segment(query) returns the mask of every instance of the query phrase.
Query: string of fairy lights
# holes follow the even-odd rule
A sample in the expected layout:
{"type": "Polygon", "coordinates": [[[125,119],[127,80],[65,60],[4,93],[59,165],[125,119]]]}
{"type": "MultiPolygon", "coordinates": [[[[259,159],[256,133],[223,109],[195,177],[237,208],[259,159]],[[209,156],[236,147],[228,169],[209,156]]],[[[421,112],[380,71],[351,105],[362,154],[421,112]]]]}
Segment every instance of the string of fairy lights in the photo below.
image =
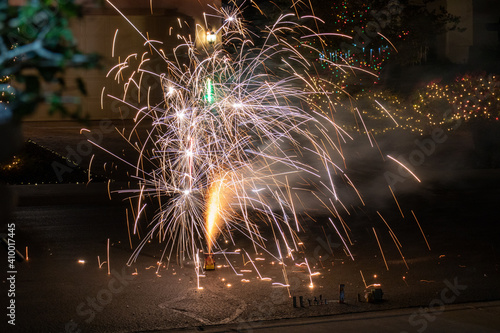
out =
{"type": "Polygon", "coordinates": [[[425,87],[425,90],[419,93],[419,99],[412,106],[417,110],[428,117],[431,125],[439,125],[443,122],[436,119],[436,115],[430,107],[432,102],[443,100],[447,101],[453,109],[453,118],[468,121],[473,120],[478,118],[498,121],[500,117],[500,79],[497,75],[491,74],[467,74],[458,78],[451,84],[444,85],[437,83],[431,83],[425,87]]]}
{"type": "MultiPolygon", "coordinates": [[[[4,76],[0,76],[0,122],[4,122],[10,120],[11,116],[12,116],[12,112],[9,107],[10,102],[15,98],[14,90],[10,84],[12,77],[8,75],[4,76]]],[[[17,44],[12,45],[11,49],[17,48],[17,44]]],[[[15,62],[17,59],[15,58],[11,61],[15,62]]]]}
{"type": "Polygon", "coordinates": [[[0,121],[3,121],[8,119],[10,115],[8,105],[9,107],[10,102],[14,96],[14,94],[10,85],[10,80],[12,79],[8,76],[2,76],[4,77],[0,77],[0,121]]]}
{"type": "Polygon", "coordinates": [[[93,182],[108,181],[113,181],[103,176],[92,172],[87,168],[80,166],[79,164],[60,153],[50,148],[39,144],[31,139],[27,139],[25,144],[31,146],[31,153],[26,153],[26,148],[19,153],[15,155],[9,160],[0,164],[0,179],[8,184],[29,185],[38,185],[51,184],[70,183],[79,184],[88,183],[91,178],[93,182]],[[43,168],[43,164],[52,162],[57,161],[71,168],[75,172],[67,173],[72,177],[66,178],[64,176],[62,180],[58,179],[55,173],[45,173],[42,177],[28,173],[25,181],[17,181],[10,178],[14,175],[24,171],[25,173],[33,168],[33,164],[39,168],[43,168]],[[52,155],[48,162],[44,155],[52,155]],[[33,149],[36,151],[33,154],[33,149]]]}
{"type": "MultiPolygon", "coordinates": [[[[450,131],[459,120],[467,122],[479,119],[490,121],[500,121],[500,79],[497,74],[467,74],[457,77],[452,83],[444,83],[432,82],[417,90],[410,98],[402,98],[394,93],[387,91],[375,91],[365,90],[351,97],[351,101],[347,102],[340,89],[332,91],[331,99],[339,100],[334,106],[350,109],[353,114],[352,121],[342,122],[345,130],[364,130],[354,109],[357,108],[370,132],[375,135],[382,134],[397,129],[409,131],[419,134],[427,134],[433,129],[438,127],[450,131]]],[[[325,110],[328,102],[324,96],[313,96],[309,101],[315,108],[325,110]]]]}
{"type": "MultiPolygon", "coordinates": [[[[391,54],[391,49],[387,42],[382,37],[378,37],[371,40],[369,47],[359,47],[359,52],[351,52],[351,50],[344,50],[337,48],[333,44],[330,50],[326,50],[325,54],[320,54],[320,58],[324,57],[334,62],[345,61],[350,65],[371,70],[378,73],[382,68],[383,64],[388,60],[391,54]]],[[[339,4],[335,4],[331,6],[333,18],[339,32],[343,32],[349,35],[353,36],[358,33],[365,34],[365,27],[367,23],[371,19],[369,12],[372,8],[367,4],[356,5],[356,8],[350,8],[348,1],[343,1],[339,4]]],[[[320,62],[325,69],[327,68],[331,70],[333,75],[340,77],[341,74],[338,68],[325,62],[320,62]]],[[[357,46],[354,42],[353,46],[357,46]]]]}
{"type": "MultiPolygon", "coordinates": [[[[363,45],[357,45],[355,41],[350,41],[352,47],[347,47],[338,40],[327,40],[327,46],[318,47],[318,41],[314,42],[304,42],[302,46],[306,46],[304,49],[310,52],[311,46],[321,51],[315,60],[318,63],[316,67],[329,74],[332,80],[335,80],[345,87],[364,84],[365,80],[361,77],[344,70],[334,64],[344,64],[358,68],[365,69],[377,75],[381,72],[384,66],[393,55],[394,49],[386,39],[381,36],[371,37],[365,48],[363,45]]],[[[361,35],[366,36],[366,26],[373,18],[370,14],[371,8],[369,4],[349,4],[349,1],[334,1],[330,8],[330,12],[332,16],[333,31],[351,36],[361,35]]],[[[410,31],[402,30],[396,37],[404,41],[410,31]]],[[[298,47],[302,47],[299,43],[298,47]]]]}
{"type": "MultiPolygon", "coordinates": [[[[371,39],[366,48],[359,47],[351,40],[353,48],[342,48],[339,41],[327,41],[327,45],[323,47],[310,43],[303,49],[312,50],[311,46],[322,51],[317,55],[315,67],[321,70],[329,76],[328,81],[336,83],[333,88],[329,83],[319,81],[315,83],[326,91],[332,91],[329,99],[324,96],[311,96],[309,101],[314,108],[326,114],[334,112],[328,99],[340,101],[332,106],[351,109],[353,115],[350,121],[343,123],[344,129],[352,130],[363,129],[355,108],[359,110],[359,115],[364,118],[372,134],[382,134],[396,129],[405,130],[424,135],[437,126],[451,131],[458,120],[469,121],[476,119],[483,119],[491,121],[498,121],[500,117],[500,81],[498,76],[479,73],[462,75],[450,83],[432,82],[417,90],[411,97],[402,98],[393,92],[370,89],[367,85],[366,77],[335,65],[344,64],[363,69],[379,74],[395,51],[382,36],[371,39]],[[346,102],[345,94],[350,87],[358,85],[359,91],[346,102]]],[[[348,1],[334,1],[331,6],[332,20],[337,32],[348,35],[364,34],[368,22],[374,18],[369,13],[374,9],[368,4],[353,4],[348,1]]],[[[402,29],[395,37],[403,41],[409,36],[410,32],[402,29]]]]}

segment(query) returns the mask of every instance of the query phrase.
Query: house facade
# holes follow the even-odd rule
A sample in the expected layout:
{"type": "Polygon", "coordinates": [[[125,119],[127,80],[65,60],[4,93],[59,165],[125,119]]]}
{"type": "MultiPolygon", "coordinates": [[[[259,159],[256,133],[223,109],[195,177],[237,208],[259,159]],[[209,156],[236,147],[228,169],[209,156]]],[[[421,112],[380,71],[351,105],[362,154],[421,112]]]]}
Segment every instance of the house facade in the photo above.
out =
{"type": "MultiPolygon", "coordinates": [[[[226,1],[214,0],[111,0],[112,5],[107,2],[102,6],[95,5],[93,1],[85,1],[85,10],[83,18],[72,22],[72,29],[82,51],[100,53],[103,57],[104,69],[87,71],[67,71],[67,82],[73,82],[75,77],[82,77],[86,83],[88,95],[81,100],[82,113],[89,115],[91,119],[114,119],[133,116],[135,112],[124,112],[124,106],[117,101],[102,102],[103,87],[106,95],[123,96],[123,86],[113,84],[113,78],[106,78],[107,71],[131,54],[136,53],[140,56],[145,50],[144,39],[138,31],[149,38],[164,43],[159,46],[166,54],[171,54],[173,48],[181,42],[177,36],[182,35],[194,42],[201,49],[207,42],[207,32],[215,30],[221,25],[221,19],[214,16],[213,6],[219,7],[226,1]]],[[[462,32],[452,31],[438,37],[436,49],[438,56],[454,63],[480,67],[490,71],[498,71],[500,31],[500,0],[437,0],[436,5],[445,7],[450,13],[461,17],[460,27],[466,30],[462,32]]],[[[50,116],[45,106],[26,120],[59,120],[58,116],[50,116]]],[[[10,4],[21,5],[27,0],[9,0],[10,4]]],[[[70,94],[77,95],[76,87],[70,94]]],[[[422,0],[412,0],[418,2],[422,0]]]]}
{"type": "MultiPolygon", "coordinates": [[[[101,97],[104,88],[104,95],[123,96],[123,85],[114,84],[114,73],[106,78],[107,72],[118,63],[124,61],[129,55],[137,53],[138,60],[144,52],[152,50],[145,43],[145,37],[162,43],[155,43],[156,48],[167,55],[172,55],[173,49],[183,41],[178,36],[182,36],[195,43],[198,48],[202,48],[206,42],[207,31],[215,30],[220,25],[221,19],[213,16],[215,13],[212,6],[220,7],[221,0],[154,0],[148,1],[126,0],[111,0],[112,5],[106,2],[104,6],[96,6],[93,1],[85,1],[83,18],[79,20],[74,20],[71,24],[74,35],[81,50],[88,53],[96,52],[102,56],[103,69],[97,70],[69,70],[66,74],[66,82],[71,85],[76,77],[81,77],[86,85],[87,95],[81,99],[82,114],[87,114],[92,119],[107,119],[130,118],[134,116],[136,112],[131,112],[121,103],[101,97]]],[[[49,115],[47,106],[43,104],[37,112],[26,119],[27,121],[56,120],[62,119],[57,116],[49,115]]],[[[161,72],[163,68],[157,63],[150,67],[161,72]]],[[[69,91],[67,95],[79,95],[75,87],[69,91]]],[[[10,0],[11,4],[22,5],[23,1],[19,0],[10,0]]]]}
{"type": "Polygon", "coordinates": [[[482,67],[486,70],[499,70],[498,66],[500,33],[500,1],[494,0],[439,0],[438,5],[444,6],[451,14],[461,16],[460,27],[466,29],[463,32],[451,31],[438,38],[438,42],[437,49],[440,56],[449,60],[454,63],[459,64],[470,65],[473,67],[482,67]]]}

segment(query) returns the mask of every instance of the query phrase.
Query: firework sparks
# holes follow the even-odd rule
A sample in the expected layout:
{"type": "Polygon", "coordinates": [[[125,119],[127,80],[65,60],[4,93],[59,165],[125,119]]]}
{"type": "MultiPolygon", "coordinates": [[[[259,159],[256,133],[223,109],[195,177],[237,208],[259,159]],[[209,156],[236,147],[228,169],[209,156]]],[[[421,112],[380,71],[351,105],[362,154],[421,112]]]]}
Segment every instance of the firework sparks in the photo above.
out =
{"type": "MultiPolygon", "coordinates": [[[[97,144],[93,143],[135,169],[136,188],[121,190],[136,201],[131,209],[134,225],[129,224],[127,211],[127,226],[131,248],[130,233],[138,235],[140,222],[154,201],[158,208],[150,223],[148,232],[135,249],[128,264],[136,260],[141,249],[156,235],[166,245],[157,269],[166,257],[169,262],[174,252],[181,261],[193,260],[196,272],[198,289],[200,289],[200,253],[221,254],[237,276],[241,275],[230,262],[218,239],[235,244],[233,235],[237,233],[244,239],[249,240],[254,250],[267,253],[281,264],[285,283],[277,285],[288,287],[284,258],[295,259],[300,245],[301,217],[297,210],[307,210],[312,200],[339,220],[352,246],[346,226],[335,205],[340,204],[349,216],[348,206],[341,201],[339,185],[356,194],[364,205],[358,190],[338,165],[345,162],[340,140],[337,145],[332,138],[353,138],[309,102],[312,95],[330,95],[327,89],[318,86],[310,74],[312,65],[283,35],[293,35],[298,30],[307,30],[307,35],[298,38],[351,37],[341,34],[316,34],[310,29],[295,22],[295,14],[281,15],[262,39],[264,45],[256,47],[240,18],[239,8],[221,9],[213,7],[223,24],[215,32],[218,41],[212,45],[199,47],[189,39],[178,35],[182,42],[170,53],[155,47],[159,43],[140,31],[122,14],[144,40],[144,53],[131,54],[112,68],[107,75],[123,86],[123,96],[114,96],[102,89],[101,106],[105,97],[135,110],[135,126],[127,137],[124,131],[119,133],[138,152],[136,164],[123,159],[97,144]],[[135,132],[140,123],[152,124],[142,138],[135,132]],[[154,70],[148,65],[156,58],[162,65],[154,70]],[[316,190],[311,190],[306,179],[314,179],[316,190]],[[144,82],[157,81],[157,90],[150,84],[144,87],[144,82]],[[270,229],[275,239],[266,239],[270,229]],[[299,179],[305,180],[306,186],[297,184],[299,179]]],[[[352,260],[353,255],[333,221],[329,218],[352,260]]],[[[261,280],[265,281],[254,262],[247,251],[243,250],[261,280]]],[[[372,146],[372,140],[360,112],[356,109],[372,146]]],[[[113,38],[112,55],[118,42],[118,29],[113,38]]],[[[306,258],[311,288],[313,284],[311,270],[306,258]]],[[[109,270],[109,239],[107,264],[109,270]]]]}
{"type": "Polygon", "coordinates": [[[380,252],[382,256],[386,269],[389,270],[385,256],[381,245],[377,234],[374,227],[372,227],[372,229],[374,233],[375,237],[377,241],[378,247],[379,245],[380,252]]]}
{"type": "Polygon", "coordinates": [[[421,180],[406,166],[396,159],[392,157],[389,155],[386,156],[390,158],[390,159],[394,161],[401,166],[409,173],[419,182],[421,182],[421,180]]]}
{"type": "Polygon", "coordinates": [[[430,252],[431,250],[431,248],[428,242],[424,232],[423,231],[414,212],[413,213],[413,209],[411,212],[419,228],[424,239],[429,250],[430,252]]]}

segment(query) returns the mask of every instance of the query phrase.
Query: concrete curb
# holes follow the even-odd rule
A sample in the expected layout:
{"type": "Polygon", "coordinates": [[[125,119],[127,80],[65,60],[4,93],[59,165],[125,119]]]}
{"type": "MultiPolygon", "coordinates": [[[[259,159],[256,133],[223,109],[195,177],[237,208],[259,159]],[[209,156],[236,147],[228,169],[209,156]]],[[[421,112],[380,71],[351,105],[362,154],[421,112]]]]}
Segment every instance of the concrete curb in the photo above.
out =
{"type": "MultiPolygon", "coordinates": [[[[333,315],[314,317],[292,318],[272,320],[252,323],[252,329],[262,330],[281,327],[283,328],[290,327],[304,326],[304,331],[306,331],[308,326],[317,324],[332,323],[346,321],[356,321],[385,318],[398,317],[405,317],[409,316],[416,311],[420,307],[411,307],[406,308],[354,313],[333,315]]],[[[230,332],[238,332],[237,326],[241,323],[232,323],[232,324],[185,328],[181,328],[164,330],[144,331],[136,331],[132,333],[159,333],[182,332],[200,332],[200,331],[213,333],[230,332]]],[[[485,308],[500,308],[500,300],[491,301],[451,304],[446,306],[444,312],[449,312],[465,310],[471,310],[485,308]]]]}

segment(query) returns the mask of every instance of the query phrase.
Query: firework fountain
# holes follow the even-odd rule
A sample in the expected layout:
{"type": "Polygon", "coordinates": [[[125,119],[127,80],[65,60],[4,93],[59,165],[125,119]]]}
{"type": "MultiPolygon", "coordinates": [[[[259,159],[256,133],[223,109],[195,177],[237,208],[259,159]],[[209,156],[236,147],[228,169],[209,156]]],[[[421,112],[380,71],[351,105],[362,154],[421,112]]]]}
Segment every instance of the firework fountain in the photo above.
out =
{"type": "MultiPolygon", "coordinates": [[[[216,33],[220,42],[201,48],[187,38],[180,36],[181,43],[170,55],[162,50],[158,41],[148,39],[136,28],[138,34],[144,38],[147,50],[142,56],[132,55],[112,68],[108,74],[124,85],[123,96],[104,95],[136,109],[135,124],[150,122],[151,126],[140,145],[123,135],[140,155],[136,163],[124,162],[135,167],[137,188],[124,191],[136,199],[134,234],[147,205],[156,205],[156,212],[150,223],[148,233],[131,256],[129,264],[136,260],[142,248],[156,234],[166,244],[160,262],[169,261],[176,254],[181,261],[194,261],[198,273],[200,251],[211,253],[224,253],[220,239],[234,243],[236,234],[251,241],[253,250],[266,252],[280,262],[286,257],[295,259],[300,245],[301,213],[311,207],[324,207],[334,219],[329,220],[346,246],[341,230],[347,231],[339,210],[347,211],[338,188],[362,199],[354,185],[341,167],[344,163],[341,145],[352,138],[335,123],[331,115],[314,107],[310,97],[320,94],[329,100],[330,92],[324,89],[325,83],[338,91],[333,83],[325,82],[317,76],[307,58],[290,43],[324,37],[301,24],[300,20],[319,20],[311,16],[298,18],[293,14],[282,15],[264,33],[264,37],[254,36],[245,27],[237,6],[232,9],[213,8],[223,23],[216,33]],[[142,87],[147,78],[160,82],[161,92],[155,100],[151,86],[142,87]],[[147,63],[153,58],[161,60],[163,71],[148,70],[147,63]],[[127,101],[132,89],[137,89],[139,104],[127,101]],[[269,239],[261,232],[265,229],[272,231],[273,239],[269,239]],[[253,41],[259,37],[259,46],[253,41]]],[[[197,36],[204,36],[207,30],[197,25],[197,36]]],[[[335,38],[350,38],[335,33],[335,38]]]]}

